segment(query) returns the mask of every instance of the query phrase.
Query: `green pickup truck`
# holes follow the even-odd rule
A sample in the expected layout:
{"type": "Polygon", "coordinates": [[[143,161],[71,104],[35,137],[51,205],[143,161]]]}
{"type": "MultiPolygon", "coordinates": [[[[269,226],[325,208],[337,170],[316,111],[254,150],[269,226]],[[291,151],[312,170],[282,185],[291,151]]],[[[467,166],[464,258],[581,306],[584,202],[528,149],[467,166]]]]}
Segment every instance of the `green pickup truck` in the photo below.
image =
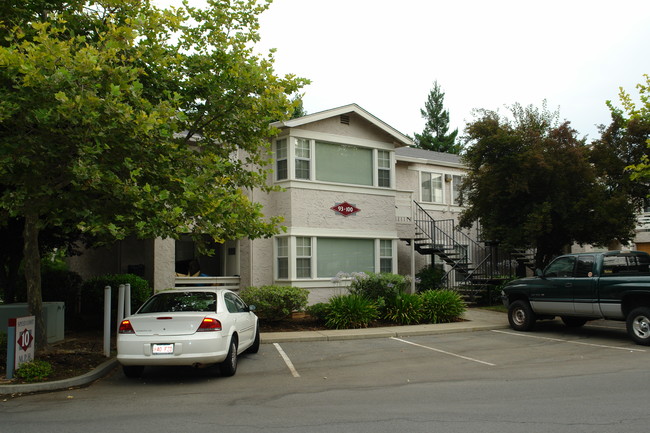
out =
{"type": "Polygon", "coordinates": [[[512,328],[519,331],[529,331],[533,329],[537,320],[550,319],[559,316],[568,327],[580,327],[590,320],[603,319],[625,321],[629,337],[640,345],[650,345],[650,255],[644,252],[634,251],[607,251],[609,252],[571,254],[560,256],[553,260],[544,271],[537,270],[535,277],[519,279],[509,283],[502,289],[502,299],[508,310],[509,323],[512,328]]]}

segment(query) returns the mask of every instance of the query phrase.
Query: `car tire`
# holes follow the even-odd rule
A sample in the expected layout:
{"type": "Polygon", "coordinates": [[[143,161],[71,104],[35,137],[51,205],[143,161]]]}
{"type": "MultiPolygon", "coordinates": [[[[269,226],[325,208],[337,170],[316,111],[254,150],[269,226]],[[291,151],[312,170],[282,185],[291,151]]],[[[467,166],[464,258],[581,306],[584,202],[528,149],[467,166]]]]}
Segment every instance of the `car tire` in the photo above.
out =
{"type": "Polygon", "coordinates": [[[130,366],[132,365],[126,366],[126,365],[122,367],[124,375],[129,378],[137,378],[141,377],[144,370],[144,366],[130,366]]]}
{"type": "Polygon", "coordinates": [[[636,343],[642,345],[650,345],[650,308],[646,307],[640,307],[631,311],[626,320],[627,332],[631,339],[636,343]]]}
{"type": "Polygon", "coordinates": [[[535,327],[536,318],[529,303],[524,300],[518,300],[509,305],[508,312],[508,318],[511,328],[518,331],[531,331],[535,327]]]}
{"type": "Polygon", "coordinates": [[[227,377],[231,377],[236,373],[238,361],[237,356],[237,342],[235,336],[230,340],[229,350],[225,360],[219,364],[219,369],[222,376],[227,377]]]}
{"type": "Polygon", "coordinates": [[[583,326],[587,321],[587,319],[577,317],[563,316],[562,315],[561,319],[565,325],[566,326],[572,328],[578,328],[583,326]]]}
{"type": "Polygon", "coordinates": [[[260,325],[256,326],[255,335],[252,345],[246,350],[246,353],[250,353],[253,354],[258,353],[260,345],[260,335],[259,326],[260,325]]]}

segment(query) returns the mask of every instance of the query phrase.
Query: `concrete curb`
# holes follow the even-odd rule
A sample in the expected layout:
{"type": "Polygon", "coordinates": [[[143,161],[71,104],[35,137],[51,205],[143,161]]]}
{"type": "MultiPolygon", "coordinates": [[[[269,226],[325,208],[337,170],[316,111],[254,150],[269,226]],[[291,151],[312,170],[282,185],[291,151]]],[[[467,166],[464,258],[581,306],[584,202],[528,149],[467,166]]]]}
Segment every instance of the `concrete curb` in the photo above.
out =
{"type": "Polygon", "coordinates": [[[0,385],[0,395],[38,392],[63,390],[73,387],[83,386],[103,377],[116,367],[118,363],[114,357],[101,364],[93,370],[83,375],[67,379],[57,381],[25,384],[14,384],[0,385]]]}
{"type": "MultiPolygon", "coordinates": [[[[484,310],[470,309],[462,316],[465,321],[452,323],[405,326],[396,326],[376,328],[332,330],[261,333],[261,343],[335,341],[361,339],[403,337],[455,333],[509,328],[506,315],[502,313],[484,310]]],[[[90,372],[76,377],[57,381],[28,384],[12,384],[0,385],[0,395],[7,395],[25,393],[57,391],[87,385],[105,376],[120,364],[112,357],[90,372]]]]}

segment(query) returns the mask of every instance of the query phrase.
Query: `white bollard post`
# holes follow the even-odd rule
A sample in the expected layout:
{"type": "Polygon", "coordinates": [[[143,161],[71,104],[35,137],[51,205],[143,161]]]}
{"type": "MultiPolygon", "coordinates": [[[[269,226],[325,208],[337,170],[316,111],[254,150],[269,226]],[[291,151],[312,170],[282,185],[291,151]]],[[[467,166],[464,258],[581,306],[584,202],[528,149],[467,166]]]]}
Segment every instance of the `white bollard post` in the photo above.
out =
{"type": "Polygon", "coordinates": [[[131,285],[127,283],[126,285],[125,283],[125,306],[124,317],[127,317],[131,315],[131,285]]]}
{"type": "Polygon", "coordinates": [[[120,284],[118,287],[118,301],[117,308],[118,306],[117,317],[117,329],[119,332],[119,328],[120,324],[124,317],[124,295],[125,289],[124,284],[120,284]]]}
{"type": "Polygon", "coordinates": [[[110,347],[111,331],[110,327],[111,323],[111,286],[106,286],[104,290],[104,330],[103,343],[104,353],[106,357],[110,357],[110,347]]]}

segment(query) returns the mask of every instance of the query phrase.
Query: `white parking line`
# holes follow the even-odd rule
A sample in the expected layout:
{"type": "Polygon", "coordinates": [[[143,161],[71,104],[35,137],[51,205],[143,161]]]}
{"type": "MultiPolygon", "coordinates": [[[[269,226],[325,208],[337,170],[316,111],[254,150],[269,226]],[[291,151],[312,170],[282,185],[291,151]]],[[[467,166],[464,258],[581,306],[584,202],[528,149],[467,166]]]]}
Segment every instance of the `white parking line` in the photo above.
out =
{"type": "Polygon", "coordinates": [[[497,366],[494,364],[487,362],[468,357],[453,353],[445,351],[431,347],[422,345],[405,340],[399,338],[393,337],[389,337],[392,339],[398,341],[418,347],[426,349],[440,353],[456,357],[466,360],[486,365],[491,366],[497,366]]]}
{"type": "Polygon", "coordinates": [[[280,355],[283,359],[294,377],[297,378],[301,376],[299,374],[292,363],[290,359],[283,350],[278,343],[273,343],[280,355]]]}
{"type": "Polygon", "coordinates": [[[508,331],[492,330],[494,332],[504,334],[543,340],[565,343],[582,345],[596,347],[619,350],[631,351],[632,352],[646,352],[646,350],[641,349],[637,349],[625,347],[621,347],[598,344],[588,343],[579,341],[571,340],[567,340],[540,336],[523,333],[509,332],[508,331]]]}

